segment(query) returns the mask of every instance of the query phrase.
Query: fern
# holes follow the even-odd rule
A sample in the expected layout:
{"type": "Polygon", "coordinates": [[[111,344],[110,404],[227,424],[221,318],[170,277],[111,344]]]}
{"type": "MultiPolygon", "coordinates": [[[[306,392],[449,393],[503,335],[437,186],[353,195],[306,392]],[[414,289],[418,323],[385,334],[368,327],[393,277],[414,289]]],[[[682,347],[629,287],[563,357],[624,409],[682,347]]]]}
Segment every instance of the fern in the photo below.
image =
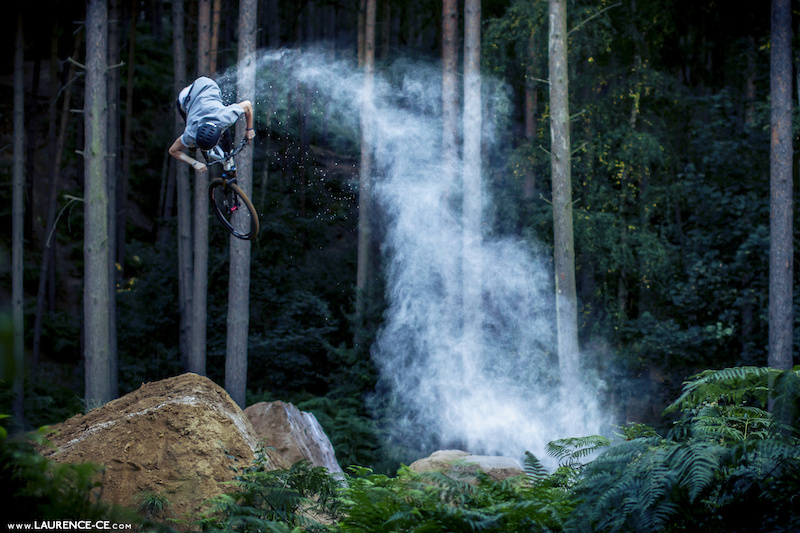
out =
{"type": "Polygon", "coordinates": [[[332,521],[338,515],[340,503],[337,494],[340,489],[336,480],[329,476],[324,468],[313,467],[303,461],[286,470],[265,470],[265,456],[259,454],[253,464],[239,473],[231,484],[237,489],[234,493],[221,495],[211,500],[211,509],[198,520],[204,531],[268,531],[279,532],[290,531],[295,527],[300,527],[306,531],[324,531],[329,528],[311,516],[329,517],[332,521]]]}
{"type": "Polygon", "coordinates": [[[610,440],[606,437],[595,435],[590,436],[567,438],[550,442],[546,447],[548,454],[557,459],[560,465],[574,467],[576,467],[581,464],[583,460],[592,455],[601,449],[610,445],[610,440]]]}
{"type": "Polygon", "coordinates": [[[670,466],[677,474],[679,484],[687,490],[690,503],[694,501],[701,493],[711,485],[720,467],[722,453],[719,446],[703,442],[698,442],[691,446],[674,446],[668,453],[667,459],[670,466]]]}
{"type": "Polygon", "coordinates": [[[546,469],[534,454],[526,451],[523,463],[523,469],[529,481],[534,484],[542,481],[547,478],[548,474],[546,469]]]}

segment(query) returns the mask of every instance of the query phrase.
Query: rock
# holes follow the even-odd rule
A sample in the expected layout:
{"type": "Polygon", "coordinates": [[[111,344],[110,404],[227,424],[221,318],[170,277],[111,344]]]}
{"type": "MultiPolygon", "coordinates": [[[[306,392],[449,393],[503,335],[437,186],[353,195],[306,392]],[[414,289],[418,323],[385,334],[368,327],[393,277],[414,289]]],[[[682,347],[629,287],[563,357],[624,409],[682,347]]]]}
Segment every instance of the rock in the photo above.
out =
{"type": "Polygon", "coordinates": [[[457,479],[462,479],[471,483],[476,481],[475,473],[479,470],[485,473],[492,479],[499,481],[525,473],[520,464],[516,459],[499,456],[493,456],[473,455],[461,450],[440,450],[433,453],[428,457],[413,462],[409,467],[413,471],[419,473],[430,471],[436,471],[457,479]]]}
{"type": "Polygon", "coordinates": [[[275,402],[261,402],[247,407],[244,412],[264,446],[275,449],[279,455],[292,464],[305,460],[315,466],[325,467],[330,473],[343,473],[336,459],[332,444],[314,415],[310,413],[301,411],[293,404],[277,401],[275,402]]]}
{"type": "MultiPolygon", "coordinates": [[[[105,466],[102,499],[136,509],[139,504],[138,498],[149,491],[167,498],[168,505],[161,518],[189,518],[206,508],[205,501],[227,490],[221,483],[231,481],[234,474],[231,467],[249,465],[260,440],[243,412],[223,389],[207,378],[191,373],[157,382],[145,384],[137,390],[83,415],[77,415],[60,424],[50,426],[48,438],[56,448],[42,451],[55,461],[76,463],[91,462],[105,466]]],[[[271,449],[266,451],[270,464],[275,468],[285,468],[291,465],[271,449]]]]}

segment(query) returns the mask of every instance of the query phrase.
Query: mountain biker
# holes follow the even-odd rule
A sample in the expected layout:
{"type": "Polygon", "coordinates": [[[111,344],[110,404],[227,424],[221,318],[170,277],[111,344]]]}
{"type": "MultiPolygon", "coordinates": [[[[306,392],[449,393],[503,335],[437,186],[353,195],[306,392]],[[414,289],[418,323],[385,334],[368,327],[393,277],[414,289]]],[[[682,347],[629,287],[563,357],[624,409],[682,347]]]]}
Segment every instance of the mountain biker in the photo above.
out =
{"type": "Polygon", "coordinates": [[[176,102],[178,111],[187,123],[182,135],[177,138],[169,149],[171,156],[190,165],[197,171],[207,171],[206,165],[188,155],[184,150],[196,147],[206,151],[214,148],[221,141],[230,143],[228,128],[236,122],[243,113],[247,122],[245,136],[249,141],[256,136],[253,126],[253,104],[248,100],[226,106],[222,102],[220,86],[213,80],[203,76],[181,91],[176,102]]]}

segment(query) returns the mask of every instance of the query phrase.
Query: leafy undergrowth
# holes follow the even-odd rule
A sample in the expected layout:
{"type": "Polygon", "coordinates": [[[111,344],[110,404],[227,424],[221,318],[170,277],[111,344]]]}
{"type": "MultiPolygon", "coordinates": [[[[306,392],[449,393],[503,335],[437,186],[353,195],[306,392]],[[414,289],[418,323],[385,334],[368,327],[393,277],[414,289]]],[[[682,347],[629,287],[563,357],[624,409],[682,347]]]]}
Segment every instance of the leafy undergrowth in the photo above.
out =
{"type": "MultiPolygon", "coordinates": [[[[800,368],[783,372],[754,366],[703,372],[686,382],[682,395],[666,410],[677,419],[664,437],[648,426],[634,425],[623,428],[615,440],[594,436],[553,441],[547,451],[560,462],[556,472],[548,472],[534,455],[526,454],[523,476],[499,482],[480,475],[474,485],[436,473],[415,473],[404,467],[393,477],[375,473],[366,468],[353,467],[346,476],[332,477],[323,469],[300,463],[288,470],[265,471],[259,461],[237,472],[233,491],[216,498],[210,511],[187,526],[198,531],[367,533],[372,532],[543,532],[548,531],[605,532],[702,530],[706,532],[800,531],[800,368]]],[[[18,481],[28,476],[28,487],[14,498],[30,501],[30,487],[53,492],[36,496],[57,511],[78,493],[95,490],[78,466],[67,475],[26,456],[16,471],[17,487],[26,487],[18,481]],[[55,495],[52,483],[42,483],[45,476],[59,476],[56,485],[70,489],[55,495]]],[[[96,500],[87,499],[84,513],[110,513],[96,500]]],[[[3,440],[3,455],[18,451],[3,440]]],[[[157,527],[142,521],[142,529],[157,527]]]]}

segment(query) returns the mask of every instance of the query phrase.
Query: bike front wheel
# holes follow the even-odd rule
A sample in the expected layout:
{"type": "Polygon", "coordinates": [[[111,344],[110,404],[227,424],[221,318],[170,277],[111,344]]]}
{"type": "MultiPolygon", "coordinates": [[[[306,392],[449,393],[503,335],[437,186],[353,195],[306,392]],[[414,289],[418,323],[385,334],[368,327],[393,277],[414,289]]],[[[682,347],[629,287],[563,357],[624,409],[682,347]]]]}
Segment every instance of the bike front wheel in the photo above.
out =
{"type": "Polygon", "coordinates": [[[220,221],[232,235],[245,240],[253,239],[259,231],[259,221],[257,213],[251,201],[238,185],[229,182],[224,184],[221,178],[215,178],[209,186],[209,198],[213,211],[220,221]]]}

